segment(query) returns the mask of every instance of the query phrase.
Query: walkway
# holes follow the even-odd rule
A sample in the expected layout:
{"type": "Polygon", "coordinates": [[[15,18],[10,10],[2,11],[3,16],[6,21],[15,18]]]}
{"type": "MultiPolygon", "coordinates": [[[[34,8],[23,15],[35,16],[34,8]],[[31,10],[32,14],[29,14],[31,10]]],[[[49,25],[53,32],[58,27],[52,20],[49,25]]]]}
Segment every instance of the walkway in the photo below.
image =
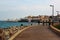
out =
{"type": "Polygon", "coordinates": [[[39,26],[34,26],[26,30],[16,37],[14,40],[60,40],[60,37],[58,36],[53,32],[49,29],[48,30],[48,26],[37,25],[39,26]]]}

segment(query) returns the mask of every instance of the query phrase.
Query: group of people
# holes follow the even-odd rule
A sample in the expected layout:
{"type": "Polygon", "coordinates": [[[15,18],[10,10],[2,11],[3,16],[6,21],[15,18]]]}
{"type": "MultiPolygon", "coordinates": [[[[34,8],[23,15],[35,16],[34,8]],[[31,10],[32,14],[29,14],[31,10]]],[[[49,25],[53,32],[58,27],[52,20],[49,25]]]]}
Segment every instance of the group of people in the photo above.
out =
{"type": "Polygon", "coordinates": [[[47,20],[45,21],[41,21],[43,22],[38,21],[38,24],[42,23],[44,27],[45,24],[49,26],[52,25],[53,25],[53,20],[52,22],[50,18],[48,22],[47,20]]]}

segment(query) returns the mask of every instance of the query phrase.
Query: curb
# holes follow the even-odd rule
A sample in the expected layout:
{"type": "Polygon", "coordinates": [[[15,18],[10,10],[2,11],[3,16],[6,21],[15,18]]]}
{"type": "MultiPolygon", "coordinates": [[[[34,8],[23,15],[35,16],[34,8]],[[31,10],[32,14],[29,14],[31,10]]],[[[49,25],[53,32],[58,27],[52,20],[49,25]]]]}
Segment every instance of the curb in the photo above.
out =
{"type": "Polygon", "coordinates": [[[51,25],[50,24],[50,29],[52,29],[52,31],[59,35],[60,35],[60,30],[56,28],[51,25]]]}
{"type": "Polygon", "coordinates": [[[16,33],[10,38],[7,40],[13,40],[14,38],[25,30],[31,27],[31,26],[24,28],[21,30],[20,30],[16,33]]]}

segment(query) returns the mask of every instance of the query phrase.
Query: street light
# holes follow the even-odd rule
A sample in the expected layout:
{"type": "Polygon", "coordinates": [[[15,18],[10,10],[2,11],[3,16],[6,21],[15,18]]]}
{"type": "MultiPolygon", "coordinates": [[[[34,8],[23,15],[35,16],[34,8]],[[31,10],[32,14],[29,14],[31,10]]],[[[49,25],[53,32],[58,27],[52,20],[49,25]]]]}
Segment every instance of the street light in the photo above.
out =
{"type": "Polygon", "coordinates": [[[59,11],[55,11],[57,12],[57,19],[60,23],[59,18],[59,11]]]}
{"type": "Polygon", "coordinates": [[[55,11],[57,12],[57,17],[59,15],[59,11],[55,11]]]}
{"type": "Polygon", "coordinates": [[[54,15],[54,5],[50,5],[51,8],[52,6],[52,18],[54,15]]]}
{"type": "Polygon", "coordinates": [[[50,5],[51,8],[52,6],[52,26],[54,22],[54,5],[50,5]]]}

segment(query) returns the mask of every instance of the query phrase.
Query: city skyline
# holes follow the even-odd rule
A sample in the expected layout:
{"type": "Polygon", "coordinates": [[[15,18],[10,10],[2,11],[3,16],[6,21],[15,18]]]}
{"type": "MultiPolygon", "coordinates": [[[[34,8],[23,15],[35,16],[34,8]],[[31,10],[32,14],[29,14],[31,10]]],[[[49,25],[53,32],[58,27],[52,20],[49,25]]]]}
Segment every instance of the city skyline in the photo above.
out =
{"type": "Polygon", "coordinates": [[[33,16],[31,15],[35,16],[40,15],[52,15],[50,4],[54,5],[54,14],[55,16],[57,13],[55,11],[60,11],[60,7],[59,9],[60,5],[59,7],[60,1],[58,0],[0,0],[0,20],[10,19],[15,18],[22,18],[26,16],[31,16],[29,15],[33,16]]]}

